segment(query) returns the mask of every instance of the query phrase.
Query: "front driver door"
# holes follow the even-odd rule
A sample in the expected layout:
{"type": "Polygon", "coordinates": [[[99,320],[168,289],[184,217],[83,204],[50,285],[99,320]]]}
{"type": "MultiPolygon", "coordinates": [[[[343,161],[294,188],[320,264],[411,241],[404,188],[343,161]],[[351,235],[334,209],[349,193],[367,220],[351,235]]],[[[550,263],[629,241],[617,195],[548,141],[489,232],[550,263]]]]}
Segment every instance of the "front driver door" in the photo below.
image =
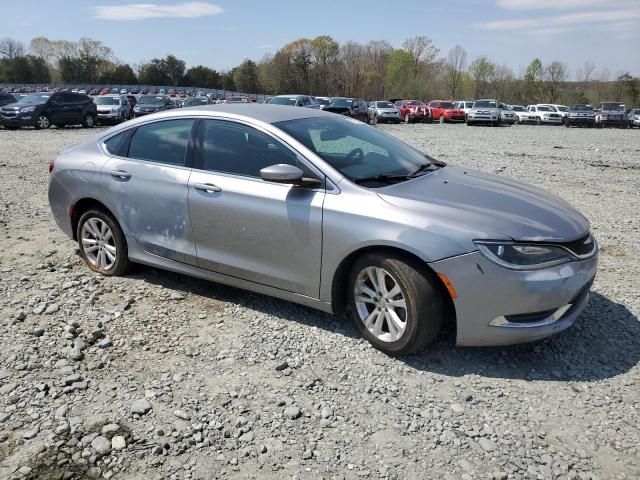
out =
{"type": "Polygon", "coordinates": [[[204,120],[197,143],[194,169],[189,182],[189,204],[199,264],[203,268],[227,275],[315,298],[319,297],[322,237],[322,210],[325,194],[324,188],[312,189],[265,181],[260,178],[260,169],[276,164],[292,164],[304,169],[309,168],[299,160],[294,152],[267,133],[242,123],[220,120],[204,120]]]}

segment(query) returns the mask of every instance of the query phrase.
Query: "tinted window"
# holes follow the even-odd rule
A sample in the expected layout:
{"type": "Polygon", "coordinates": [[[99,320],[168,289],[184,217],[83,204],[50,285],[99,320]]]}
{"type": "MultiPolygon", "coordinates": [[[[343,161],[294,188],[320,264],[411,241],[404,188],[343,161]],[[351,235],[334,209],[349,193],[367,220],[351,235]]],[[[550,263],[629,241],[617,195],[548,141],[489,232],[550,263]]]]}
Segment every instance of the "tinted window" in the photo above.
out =
{"type": "Polygon", "coordinates": [[[190,119],[181,119],[153,123],[139,127],[133,136],[130,143],[129,150],[129,157],[139,159],[148,160],[160,163],[180,166],[185,164],[186,154],[190,135],[194,120],[190,119]]]}
{"type": "Polygon", "coordinates": [[[260,177],[260,170],[266,167],[277,164],[287,164],[299,166],[295,154],[278,142],[269,136],[250,127],[234,123],[222,121],[207,120],[204,127],[202,155],[203,169],[253,177],[260,177]]]}
{"type": "Polygon", "coordinates": [[[62,93],[61,96],[61,101],[64,103],[72,103],[77,101],[77,96],[71,93],[62,93]]]}
{"type": "Polygon", "coordinates": [[[126,137],[128,132],[123,132],[110,138],[104,142],[105,147],[110,154],[117,155],[120,148],[121,148],[123,141],[126,137]]]}

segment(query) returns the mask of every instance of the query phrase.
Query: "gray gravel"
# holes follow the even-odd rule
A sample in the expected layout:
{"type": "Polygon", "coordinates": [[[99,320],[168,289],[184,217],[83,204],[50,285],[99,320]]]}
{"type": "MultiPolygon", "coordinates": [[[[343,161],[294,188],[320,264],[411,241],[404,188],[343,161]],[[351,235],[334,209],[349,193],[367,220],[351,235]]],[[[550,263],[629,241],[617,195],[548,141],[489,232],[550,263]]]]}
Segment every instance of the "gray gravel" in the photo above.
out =
{"type": "Polygon", "coordinates": [[[437,158],[470,168],[479,168],[538,184],[564,197],[589,217],[601,246],[601,263],[589,307],[574,327],[544,342],[503,348],[456,348],[448,331],[425,353],[398,359],[385,356],[360,339],[350,322],[285,302],[141,266],[126,278],[104,278],[91,273],[82,263],[73,244],[58,231],[47,208],[47,163],[58,151],[96,132],[82,129],[0,132],[0,478],[58,479],[111,478],[134,480],[240,478],[356,479],[633,479],[640,478],[640,367],[640,314],[638,245],[640,218],[640,131],[567,129],[555,127],[474,128],[461,125],[403,125],[380,127],[420,147],[437,158]]]}

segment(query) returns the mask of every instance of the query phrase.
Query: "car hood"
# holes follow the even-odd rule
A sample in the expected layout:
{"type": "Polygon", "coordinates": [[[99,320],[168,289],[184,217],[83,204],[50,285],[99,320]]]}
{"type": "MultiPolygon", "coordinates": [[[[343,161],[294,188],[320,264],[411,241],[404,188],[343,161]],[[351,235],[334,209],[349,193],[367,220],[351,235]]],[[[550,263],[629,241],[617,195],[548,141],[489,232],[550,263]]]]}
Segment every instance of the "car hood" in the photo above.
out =
{"type": "Polygon", "coordinates": [[[589,229],[588,220],[566,202],[553,194],[528,184],[507,178],[486,173],[447,166],[412,180],[396,184],[377,190],[378,195],[385,201],[400,208],[412,210],[427,216],[431,230],[446,235],[462,244],[474,239],[512,239],[518,241],[572,241],[584,235],[589,229]]]}
{"type": "Polygon", "coordinates": [[[0,108],[10,110],[18,110],[23,107],[35,106],[33,105],[29,105],[23,104],[25,105],[20,105],[17,103],[10,103],[12,104],[8,104],[4,105],[1,107],[0,108]]]}

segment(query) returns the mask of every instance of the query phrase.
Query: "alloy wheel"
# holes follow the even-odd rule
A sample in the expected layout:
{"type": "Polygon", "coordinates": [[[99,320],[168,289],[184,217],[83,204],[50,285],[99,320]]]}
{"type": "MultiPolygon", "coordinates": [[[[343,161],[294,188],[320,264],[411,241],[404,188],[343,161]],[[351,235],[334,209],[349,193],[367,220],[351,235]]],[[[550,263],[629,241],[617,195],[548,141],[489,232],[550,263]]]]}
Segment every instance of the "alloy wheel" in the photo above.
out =
{"type": "Polygon", "coordinates": [[[353,294],[358,317],[370,333],[382,342],[394,342],[402,338],[407,326],[407,305],[405,295],[398,281],[387,271],[380,267],[370,266],[365,268],[357,275],[353,294]]]}
{"type": "Polygon", "coordinates": [[[50,123],[49,118],[45,115],[40,115],[37,119],[36,121],[38,128],[45,129],[49,128],[50,127],[50,123]]]}
{"type": "Polygon", "coordinates": [[[117,250],[113,233],[108,225],[101,218],[92,217],[85,221],[81,231],[81,243],[86,259],[97,269],[103,271],[108,271],[113,267],[117,259],[117,250]]]}

